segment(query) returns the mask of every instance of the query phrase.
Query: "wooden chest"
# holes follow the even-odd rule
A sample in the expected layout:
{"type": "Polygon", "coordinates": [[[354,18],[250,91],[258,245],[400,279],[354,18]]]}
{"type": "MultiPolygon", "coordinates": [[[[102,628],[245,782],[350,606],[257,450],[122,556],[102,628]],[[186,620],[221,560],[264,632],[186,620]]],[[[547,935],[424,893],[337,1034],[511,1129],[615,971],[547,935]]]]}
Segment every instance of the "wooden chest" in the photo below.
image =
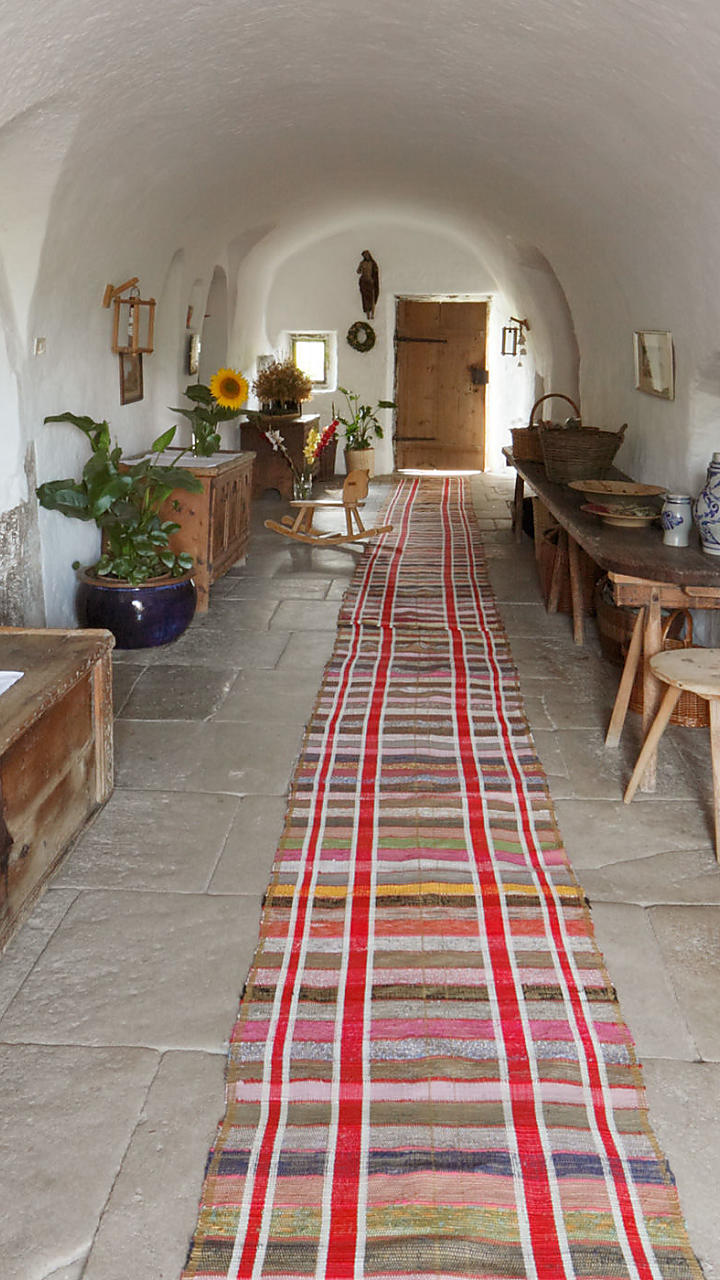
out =
{"type": "Polygon", "coordinates": [[[106,631],[0,628],[0,669],[24,671],[24,676],[0,696],[0,949],[4,947],[40,893],[41,888],[90,814],[107,799],[112,789],[112,685],[111,652],[115,639],[106,631]]]}
{"type": "MultiPolygon", "coordinates": [[[[246,554],[250,533],[250,517],[254,452],[218,452],[208,459],[182,458],[180,465],[200,479],[203,491],[194,494],[178,489],[162,509],[163,518],[177,521],[182,527],[171,539],[171,547],[175,552],[185,551],[192,556],[194,563],[193,575],[197,590],[197,612],[205,612],[209,607],[209,587],[246,554]]],[[[178,451],[168,450],[167,457],[171,458],[178,451]]]]}

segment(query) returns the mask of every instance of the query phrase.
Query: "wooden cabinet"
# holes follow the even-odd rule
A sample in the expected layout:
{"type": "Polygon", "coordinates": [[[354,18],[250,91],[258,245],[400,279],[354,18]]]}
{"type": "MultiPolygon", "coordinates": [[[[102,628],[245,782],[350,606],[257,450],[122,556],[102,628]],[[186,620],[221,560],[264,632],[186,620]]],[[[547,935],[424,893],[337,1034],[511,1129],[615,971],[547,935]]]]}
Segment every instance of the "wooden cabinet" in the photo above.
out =
{"type": "Polygon", "coordinates": [[[276,489],[283,498],[292,499],[292,471],[282,454],[274,450],[262,433],[262,428],[279,430],[295,467],[300,472],[303,467],[303,449],[311,428],[319,428],[319,415],[303,415],[297,418],[264,416],[258,418],[260,429],[249,422],[240,422],[241,442],[244,448],[254,450],[256,457],[253,479],[253,495],[260,497],[268,489],[276,489]]]}
{"type": "Polygon", "coordinates": [[[108,631],[0,628],[0,670],[21,671],[25,674],[0,697],[0,950],[4,947],[40,893],[41,888],[90,814],[107,799],[112,789],[112,684],[111,651],[115,641],[108,631]]]}
{"type": "MultiPolygon", "coordinates": [[[[245,556],[249,540],[254,452],[220,452],[207,459],[183,459],[181,465],[200,479],[203,491],[194,494],[178,489],[162,510],[163,518],[177,521],[182,527],[171,539],[171,548],[177,552],[184,551],[193,557],[199,612],[207,611],[209,604],[209,587],[235,563],[245,556]]],[[[168,457],[172,457],[174,451],[168,450],[168,457]]]]}

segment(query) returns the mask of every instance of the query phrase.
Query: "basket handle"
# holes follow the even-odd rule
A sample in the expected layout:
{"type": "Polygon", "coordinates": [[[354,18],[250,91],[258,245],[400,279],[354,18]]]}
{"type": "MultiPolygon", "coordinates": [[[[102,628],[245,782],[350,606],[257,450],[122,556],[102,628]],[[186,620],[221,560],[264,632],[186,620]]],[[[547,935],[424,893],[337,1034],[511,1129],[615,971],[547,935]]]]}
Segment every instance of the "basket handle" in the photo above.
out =
{"type": "Polygon", "coordinates": [[[663,625],[661,638],[663,647],[668,639],[673,627],[680,617],[683,619],[685,624],[685,635],[682,640],[683,647],[693,647],[693,621],[691,612],[686,609],[680,608],[671,612],[663,625]]]}
{"type": "Polygon", "coordinates": [[[537,399],[531,410],[528,426],[532,426],[535,412],[541,403],[548,399],[555,398],[559,398],[568,402],[574,410],[576,419],[580,420],[580,409],[570,397],[561,393],[549,393],[537,399]]]}

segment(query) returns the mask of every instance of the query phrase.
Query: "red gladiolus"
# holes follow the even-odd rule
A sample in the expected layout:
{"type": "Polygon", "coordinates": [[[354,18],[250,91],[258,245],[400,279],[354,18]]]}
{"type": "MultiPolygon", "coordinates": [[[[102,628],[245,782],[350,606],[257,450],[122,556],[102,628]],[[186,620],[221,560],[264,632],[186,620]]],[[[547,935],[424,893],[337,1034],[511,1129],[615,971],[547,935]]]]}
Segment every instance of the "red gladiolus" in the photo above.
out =
{"type": "Polygon", "coordinates": [[[336,417],[323,431],[315,449],[314,458],[318,459],[327,446],[328,446],[335,435],[340,421],[336,417]]]}

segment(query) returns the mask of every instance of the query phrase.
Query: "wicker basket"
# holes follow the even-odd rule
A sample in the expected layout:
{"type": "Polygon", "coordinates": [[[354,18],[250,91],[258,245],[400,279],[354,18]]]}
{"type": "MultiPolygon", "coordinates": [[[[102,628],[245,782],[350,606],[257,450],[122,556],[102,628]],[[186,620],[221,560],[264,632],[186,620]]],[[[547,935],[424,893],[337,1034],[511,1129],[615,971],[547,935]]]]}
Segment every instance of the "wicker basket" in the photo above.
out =
{"type": "Polygon", "coordinates": [[[544,460],[540,434],[540,426],[552,425],[548,423],[534,423],[535,410],[546,400],[554,398],[562,399],[569,402],[578,420],[580,416],[579,408],[571,398],[561,393],[548,393],[537,400],[531,410],[527,428],[512,428],[513,447],[512,447],[513,457],[520,461],[534,461],[542,464],[544,460]]]}
{"type": "Polygon", "coordinates": [[[572,480],[587,479],[602,479],[610,467],[623,439],[627,424],[623,424],[618,432],[610,432],[587,426],[569,427],[542,427],[539,431],[546,471],[548,479],[557,483],[566,483],[572,480]]]}
{"type": "MultiPolygon", "coordinates": [[[[683,690],[670,719],[671,723],[694,728],[709,728],[709,704],[707,700],[688,690],[683,690]]],[[[663,626],[662,635],[662,650],[680,649],[693,647],[693,624],[690,610],[678,609],[670,613],[663,626]],[[684,621],[684,634],[682,638],[672,635],[673,628],[678,625],[680,621],[684,621]]],[[[643,713],[643,673],[639,668],[630,695],[629,705],[632,710],[643,713]]]]}
{"type": "Polygon", "coordinates": [[[522,461],[543,462],[542,448],[537,424],[530,424],[527,428],[512,428],[512,453],[515,460],[522,461]]]}
{"type": "Polygon", "coordinates": [[[606,660],[617,666],[623,666],[632,633],[637,609],[626,606],[619,606],[614,603],[608,581],[605,577],[596,584],[595,593],[595,612],[601,651],[606,660]]]}
{"type": "MultiPolygon", "coordinates": [[[[600,582],[595,587],[595,610],[601,649],[606,658],[617,665],[623,665],[632,634],[637,609],[615,605],[608,597],[605,583],[600,582]]],[[[687,610],[680,609],[663,616],[662,646],[664,650],[691,647],[693,643],[693,629],[692,614],[687,610]],[[684,622],[684,636],[680,638],[672,632],[681,629],[680,622],[684,622]]],[[[707,728],[709,724],[709,703],[686,689],[681,695],[671,717],[671,723],[693,728],[707,728]]],[[[634,682],[629,701],[629,708],[641,714],[643,710],[643,673],[639,668],[634,682]]]]}

